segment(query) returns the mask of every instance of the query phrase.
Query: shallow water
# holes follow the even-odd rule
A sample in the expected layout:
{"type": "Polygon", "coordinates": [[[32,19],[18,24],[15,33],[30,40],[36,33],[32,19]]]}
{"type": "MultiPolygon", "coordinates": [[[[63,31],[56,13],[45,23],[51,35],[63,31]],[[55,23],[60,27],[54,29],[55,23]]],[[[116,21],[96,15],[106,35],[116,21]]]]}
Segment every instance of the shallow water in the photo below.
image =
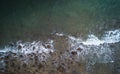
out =
{"type": "Polygon", "coordinates": [[[120,49],[119,51],[120,45],[120,4],[120,0],[64,0],[50,0],[52,1],[45,0],[41,0],[31,1],[33,0],[25,1],[24,0],[18,1],[3,1],[1,0],[0,3],[0,39],[0,56],[0,73],[21,73],[40,73],[45,74],[50,73],[55,74],[59,72],[61,73],[74,74],[119,74],[120,72],[120,49]],[[39,67],[42,70],[38,71],[39,67]],[[36,57],[37,59],[37,65],[36,62],[36,57]],[[14,64],[13,68],[11,65],[13,65],[14,64]]]}
{"type": "Polygon", "coordinates": [[[73,36],[61,33],[55,33],[54,36],[55,36],[54,40],[50,39],[47,40],[49,41],[43,42],[42,41],[26,42],[19,41],[16,43],[11,43],[4,48],[0,50],[0,52],[1,58],[0,56],[1,73],[18,73],[16,72],[20,69],[16,69],[16,71],[14,71],[15,67],[20,67],[21,71],[17,72],[20,73],[29,73],[25,70],[27,69],[30,73],[40,73],[35,71],[31,68],[35,68],[35,70],[37,70],[39,69],[37,65],[36,64],[39,63],[38,66],[40,63],[45,70],[40,72],[42,73],[47,72],[47,73],[51,72],[50,68],[52,67],[50,65],[54,66],[51,68],[55,71],[51,73],[55,73],[57,72],[66,73],[72,73],[70,70],[77,72],[78,74],[83,72],[83,74],[106,74],[111,74],[115,72],[115,73],[119,74],[119,57],[118,52],[116,56],[116,51],[119,52],[120,33],[120,31],[118,28],[117,30],[109,31],[105,31],[105,32],[101,38],[102,40],[99,39],[99,38],[92,34],[87,36],[89,37],[85,40],[82,40],[82,38],[77,38],[73,36]],[[67,46],[63,46],[61,51],[60,47],[62,46],[62,45],[58,40],[65,42],[62,44],[64,45],[67,44],[67,46]],[[73,70],[75,69],[72,68],[73,64],[68,62],[74,62],[75,63],[74,65],[77,69],[73,70]],[[24,63],[26,68],[27,67],[24,71],[22,68],[24,67],[24,63]],[[84,69],[80,72],[78,71],[79,69],[80,68],[84,69]],[[118,65],[116,68],[116,61],[118,65]],[[43,66],[47,66],[48,64],[48,67],[47,68],[43,66]],[[31,72],[28,70],[32,69],[31,72]],[[78,66],[80,64],[83,66],[78,66]],[[12,61],[10,60],[15,59],[12,61]],[[66,41],[63,40],[66,39],[66,41]],[[66,59],[70,60],[68,61],[66,59]],[[11,66],[12,64],[13,66],[13,67],[11,66]],[[34,67],[32,66],[33,64],[34,66],[34,67]],[[60,66],[60,70],[59,68],[60,66]],[[13,72],[12,70],[13,68],[13,72]],[[59,39],[60,38],[62,39],[59,39]],[[57,44],[59,45],[56,45],[57,44]],[[11,63],[8,63],[9,62],[11,63]],[[49,63],[50,62],[52,63],[49,63]]]}

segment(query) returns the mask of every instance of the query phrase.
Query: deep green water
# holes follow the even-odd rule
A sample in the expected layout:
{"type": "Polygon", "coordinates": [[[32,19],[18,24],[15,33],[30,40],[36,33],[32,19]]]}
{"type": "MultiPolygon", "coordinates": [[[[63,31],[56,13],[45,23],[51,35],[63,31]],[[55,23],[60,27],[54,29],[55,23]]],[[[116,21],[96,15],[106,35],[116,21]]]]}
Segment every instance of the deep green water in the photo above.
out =
{"type": "Polygon", "coordinates": [[[103,34],[101,33],[105,30],[108,30],[120,28],[120,0],[20,0],[18,1],[14,0],[8,1],[10,0],[1,0],[0,3],[0,45],[1,45],[7,42],[11,41],[24,40],[28,41],[33,40],[37,40],[41,39],[42,40],[46,39],[51,32],[55,32],[55,31],[59,32],[63,32],[67,34],[78,35],[76,34],[83,36],[87,35],[89,33],[94,33],[98,35],[103,34]]]}

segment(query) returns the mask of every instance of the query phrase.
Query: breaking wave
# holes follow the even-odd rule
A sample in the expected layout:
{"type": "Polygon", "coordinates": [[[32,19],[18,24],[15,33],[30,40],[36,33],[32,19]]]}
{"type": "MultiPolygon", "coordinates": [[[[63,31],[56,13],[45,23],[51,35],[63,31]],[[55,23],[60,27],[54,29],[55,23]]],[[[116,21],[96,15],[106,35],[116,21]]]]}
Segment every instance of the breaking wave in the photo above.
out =
{"type": "MultiPolygon", "coordinates": [[[[77,38],[73,36],[67,35],[68,39],[69,39],[70,47],[70,51],[72,54],[72,52],[76,53],[79,59],[80,60],[84,62],[91,63],[89,64],[102,63],[113,63],[114,61],[113,53],[114,53],[111,49],[110,44],[111,44],[115,43],[120,42],[120,30],[118,29],[116,30],[110,31],[106,31],[100,39],[98,37],[93,34],[88,35],[88,38],[86,40],[82,40],[82,38],[77,38]]],[[[58,33],[57,34],[59,37],[58,33]]]]}
{"type": "MultiPolygon", "coordinates": [[[[63,59],[67,57],[72,60],[76,57],[78,59],[74,59],[74,62],[75,61],[87,62],[86,63],[94,65],[96,63],[113,63],[114,61],[113,52],[109,44],[114,43],[120,42],[120,29],[116,29],[118,30],[110,31],[106,31],[100,39],[98,37],[93,34],[88,35],[88,38],[86,40],[82,40],[82,38],[77,38],[73,36],[68,35],[61,33],[55,33],[56,36],[63,37],[63,36],[68,39],[69,48],[67,53],[65,50],[63,54],[60,55],[64,57],[63,59]]],[[[44,43],[40,41],[29,42],[25,42],[19,41],[14,44],[15,43],[11,43],[9,46],[5,46],[5,48],[1,49],[0,52],[0,65],[4,67],[6,63],[5,62],[5,58],[10,55],[12,56],[10,57],[15,57],[20,58],[18,59],[22,61],[20,62],[26,62],[28,65],[30,61],[28,58],[32,55],[35,55],[33,58],[34,60],[36,55],[39,61],[46,61],[47,59],[47,58],[51,57],[50,53],[55,53],[53,52],[57,50],[53,48],[55,47],[54,40],[49,40],[45,42],[44,43]],[[20,57],[21,56],[23,57],[20,57]]]]}

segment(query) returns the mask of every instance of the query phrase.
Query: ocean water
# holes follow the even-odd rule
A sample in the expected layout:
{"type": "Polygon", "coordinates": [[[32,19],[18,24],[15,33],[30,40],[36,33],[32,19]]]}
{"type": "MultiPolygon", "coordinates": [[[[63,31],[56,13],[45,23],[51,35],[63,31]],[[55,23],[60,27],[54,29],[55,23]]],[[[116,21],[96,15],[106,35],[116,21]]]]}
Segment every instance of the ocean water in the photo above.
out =
{"type": "Polygon", "coordinates": [[[1,24],[0,31],[0,43],[3,44],[10,41],[27,40],[32,40],[47,39],[48,35],[52,32],[64,32],[68,34],[76,35],[80,35],[84,37],[88,35],[86,34],[93,33],[94,33],[98,35],[99,37],[104,31],[109,30],[116,29],[120,28],[119,21],[120,17],[119,12],[120,14],[120,4],[119,6],[120,1],[118,0],[95,0],[97,1],[91,0],[84,0],[86,1],[80,0],[54,0],[48,1],[48,0],[24,1],[23,0],[19,1],[14,1],[1,0],[0,9],[0,26],[1,24]]]}
{"type": "MultiPolygon", "coordinates": [[[[69,58],[69,60],[74,62],[78,62],[81,64],[85,63],[81,68],[79,65],[80,70],[83,70],[80,72],[76,70],[72,69],[70,69],[74,71],[69,73],[77,74],[81,73],[82,74],[119,74],[120,72],[120,48],[120,13],[120,0],[34,0],[36,1],[30,0],[18,0],[20,1],[12,0],[13,1],[5,0],[1,0],[0,3],[0,56],[1,54],[0,61],[0,73],[4,73],[5,71],[12,72],[13,68],[10,69],[5,67],[7,66],[6,62],[6,55],[10,55],[11,58],[15,58],[21,64],[25,63],[29,66],[31,63],[29,56],[26,56],[29,54],[34,55],[32,54],[37,55],[38,61],[39,62],[45,61],[46,63],[52,57],[51,53],[56,53],[61,56],[56,59],[53,59],[57,62],[52,66],[55,66],[51,68],[53,69],[58,67],[61,60],[67,65],[63,66],[63,68],[65,68],[67,74],[69,70],[68,68],[69,64],[63,59],[69,58]],[[21,54],[23,57],[18,58],[21,54]],[[62,54],[57,53],[62,51],[62,54]],[[16,54],[15,56],[11,55],[15,53],[16,54]],[[75,55],[75,57],[72,56],[75,55]]],[[[35,55],[31,58],[35,59],[35,55]]],[[[77,65],[75,64],[76,69],[77,65]]],[[[44,68],[47,69],[49,68],[44,68]]]]}

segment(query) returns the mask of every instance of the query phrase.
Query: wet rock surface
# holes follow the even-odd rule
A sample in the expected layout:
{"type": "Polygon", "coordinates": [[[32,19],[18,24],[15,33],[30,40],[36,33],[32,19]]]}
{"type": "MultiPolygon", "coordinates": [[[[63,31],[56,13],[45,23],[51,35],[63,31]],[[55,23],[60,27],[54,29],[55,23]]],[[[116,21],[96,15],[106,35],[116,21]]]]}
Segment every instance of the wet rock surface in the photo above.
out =
{"type": "MultiPolygon", "coordinates": [[[[0,50],[0,74],[42,74],[58,74],[56,73],[63,74],[115,74],[113,73],[118,74],[120,73],[120,57],[119,42],[115,43],[111,43],[101,42],[103,40],[99,40],[98,38],[93,39],[93,38],[86,39],[89,41],[83,41],[80,39],[73,36],[66,35],[57,33],[58,34],[54,36],[54,40],[50,39],[49,39],[45,42],[39,41],[29,42],[25,42],[19,41],[13,44],[9,44],[8,46],[5,46],[4,50],[0,50]],[[93,40],[94,41],[98,40],[99,43],[96,44],[92,42],[90,45],[90,43],[88,43],[93,40]],[[84,42],[88,42],[87,44],[84,42]]],[[[92,37],[96,37],[94,36],[92,35],[92,37]]]]}

